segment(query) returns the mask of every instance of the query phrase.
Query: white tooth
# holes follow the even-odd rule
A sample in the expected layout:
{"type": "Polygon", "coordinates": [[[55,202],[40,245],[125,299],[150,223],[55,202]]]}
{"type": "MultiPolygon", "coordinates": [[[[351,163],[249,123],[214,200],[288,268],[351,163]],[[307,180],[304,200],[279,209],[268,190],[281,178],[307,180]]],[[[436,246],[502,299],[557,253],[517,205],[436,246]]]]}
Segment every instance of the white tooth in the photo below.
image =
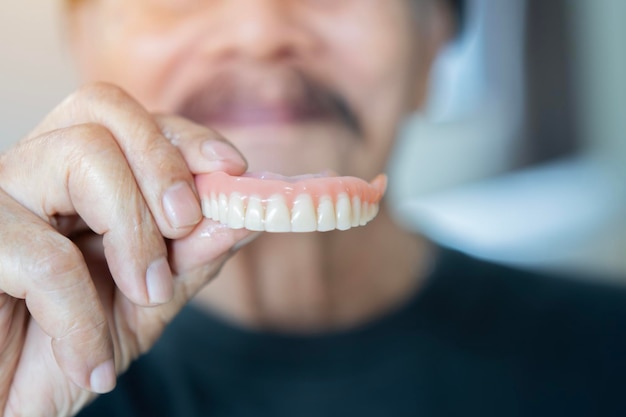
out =
{"type": "Polygon", "coordinates": [[[219,196],[219,203],[218,201],[219,209],[219,221],[223,224],[227,224],[228,222],[228,200],[225,194],[221,193],[219,196]]]}
{"type": "Polygon", "coordinates": [[[349,197],[344,192],[338,196],[335,209],[336,211],[336,228],[339,230],[346,230],[351,228],[352,218],[352,213],[350,201],[349,197]]]}
{"type": "Polygon", "coordinates": [[[372,203],[371,205],[370,203],[369,218],[370,221],[374,219],[378,213],[379,208],[379,204],[375,203],[372,203]]]}
{"type": "Polygon", "coordinates": [[[217,221],[219,221],[219,209],[218,198],[215,193],[211,192],[211,215],[212,220],[217,221]]]}
{"type": "Polygon", "coordinates": [[[305,193],[295,198],[292,210],[291,227],[291,232],[311,232],[317,230],[317,221],[313,202],[311,197],[305,193]]]}
{"type": "Polygon", "coordinates": [[[233,229],[240,229],[244,227],[245,214],[243,201],[243,197],[238,192],[233,192],[230,196],[229,202],[228,215],[228,226],[233,229]]]}
{"type": "Polygon", "coordinates": [[[361,201],[359,197],[358,196],[354,196],[352,200],[352,219],[351,226],[354,227],[359,226],[360,222],[361,205],[361,201]]]}
{"type": "Polygon", "coordinates": [[[318,209],[317,226],[317,231],[329,231],[335,229],[336,225],[336,219],[334,205],[331,198],[329,196],[325,196],[320,198],[318,209]]]}
{"type": "Polygon", "coordinates": [[[210,197],[202,197],[201,202],[201,206],[203,217],[207,218],[211,218],[211,206],[210,197]]]}
{"type": "Polygon", "coordinates": [[[263,222],[264,214],[264,210],[262,202],[260,197],[252,195],[249,199],[246,211],[245,220],[244,224],[246,229],[254,231],[264,231],[265,229],[263,222]]]}
{"type": "Polygon", "coordinates": [[[291,229],[290,218],[290,214],[284,199],[281,195],[272,195],[267,202],[265,217],[265,230],[269,232],[289,232],[291,229]]]}
{"type": "Polygon", "coordinates": [[[362,206],[360,216],[360,225],[363,226],[369,221],[368,217],[369,211],[369,204],[367,201],[363,201],[365,202],[362,202],[362,206]]]}

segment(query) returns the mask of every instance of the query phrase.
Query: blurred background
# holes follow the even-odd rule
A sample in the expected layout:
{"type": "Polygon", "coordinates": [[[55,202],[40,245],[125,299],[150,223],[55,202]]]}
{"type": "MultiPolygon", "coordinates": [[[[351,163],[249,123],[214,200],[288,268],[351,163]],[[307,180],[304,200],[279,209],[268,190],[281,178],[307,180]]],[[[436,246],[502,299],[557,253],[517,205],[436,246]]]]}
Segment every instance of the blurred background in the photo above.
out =
{"type": "MultiPolygon", "coordinates": [[[[468,0],[463,30],[441,56],[432,74],[431,99],[426,111],[409,119],[400,132],[396,154],[389,170],[391,182],[389,197],[400,219],[409,227],[423,231],[436,241],[485,258],[536,269],[562,270],[579,275],[592,274],[626,282],[626,75],[626,0],[468,0]]],[[[66,45],[59,1],[24,0],[0,3],[0,146],[3,150],[25,135],[37,122],[78,85],[66,45]]]]}
{"type": "Polygon", "coordinates": [[[437,241],[486,258],[533,268],[566,270],[577,275],[593,274],[624,281],[626,274],[626,72],[626,24],[626,0],[468,0],[463,34],[441,56],[433,77],[431,104],[425,113],[414,117],[404,127],[393,171],[393,199],[400,215],[408,225],[423,230],[437,241]]]}

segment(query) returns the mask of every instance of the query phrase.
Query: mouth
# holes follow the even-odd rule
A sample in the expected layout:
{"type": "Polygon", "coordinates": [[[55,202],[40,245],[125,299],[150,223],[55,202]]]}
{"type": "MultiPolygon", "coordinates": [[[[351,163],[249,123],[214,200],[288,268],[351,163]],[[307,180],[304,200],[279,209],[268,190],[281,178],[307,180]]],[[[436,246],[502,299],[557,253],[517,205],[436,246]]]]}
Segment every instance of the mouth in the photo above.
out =
{"type": "Polygon", "coordinates": [[[310,123],[339,123],[353,131],[360,131],[358,120],[345,99],[329,87],[298,70],[292,69],[256,68],[252,70],[244,70],[238,69],[220,72],[203,87],[189,97],[182,105],[178,113],[198,123],[210,126],[229,128],[267,126],[280,126],[310,123]]]}
{"type": "Polygon", "coordinates": [[[238,126],[275,125],[293,124],[311,122],[330,118],[329,115],[316,106],[303,106],[302,103],[269,103],[271,104],[248,102],[238,102],[236,103],[225,103],[221,106],[216,106],[203,112],[202,117],[202,121],[208,124],[231,127],[238,126]]]}

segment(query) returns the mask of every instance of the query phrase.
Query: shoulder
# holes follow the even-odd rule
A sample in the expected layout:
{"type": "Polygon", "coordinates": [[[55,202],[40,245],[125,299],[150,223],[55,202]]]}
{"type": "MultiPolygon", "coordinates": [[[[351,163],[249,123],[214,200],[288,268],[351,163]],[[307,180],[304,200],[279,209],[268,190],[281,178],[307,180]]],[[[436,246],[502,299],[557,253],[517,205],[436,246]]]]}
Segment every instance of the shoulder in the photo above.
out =
{"type": "Polygon", "coordinates": [[[515,343],[519,349],[523,347],[574,344],[568,350],[576,349],[587,350],[594,346],[609,350],[620,349],[623,354],[626,350],[626,286],[611,284],[598,278],[582,279],[534,272],[477,259],[458,252],[443,249],[433,279],[431,294],[439,306],[438,313],[448,317],[450,326],[460,326],[459,332],[470,332],[472,337],[477,340],[481,337],[498,339],[502,343],[515,343]]]}
{"type": "Polygon", "coordinates": [[[491,406],[525,415],[614,415],[625,407],[623,393],[626,388],[623,377],[626,372],[626,291],[623,286],[613,285],[592,277],[586,280],[527,271],[473,258],[461,253],[443,249],[431,280],[416,302],[420,313],[415,317],[421,321],[436,354],[430,361],[440,358],[436,375],[447,373],[450,377],[445,380],[446,392],[471,393],[467,398],[482,398],[491,406]]]}
{"type": "Polygon", "coordinates": [[[463,289],[467,297],[479,301],[501,304],[498,300],[504,300],[511,308],[522,306],[529,312],[535,309],[539,312],[558,311],[578,311],[582,308],[592,308],[592,312],[626,314],[626,282],[622,284],[608,281],[603,276],[590,276],[584,277],[534,271],[478,259],[465,254],[447,249],[442,249],[436,273],[444,286],[452,286],[463,289]]]}

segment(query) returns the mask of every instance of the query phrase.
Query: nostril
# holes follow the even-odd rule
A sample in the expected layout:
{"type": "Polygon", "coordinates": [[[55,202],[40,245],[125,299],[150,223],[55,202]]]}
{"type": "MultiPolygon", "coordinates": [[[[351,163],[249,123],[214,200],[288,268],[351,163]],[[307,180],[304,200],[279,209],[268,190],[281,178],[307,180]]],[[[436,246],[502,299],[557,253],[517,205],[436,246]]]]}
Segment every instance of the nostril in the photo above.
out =
{"type": "Polygon", "coordinates": [[[211,33],[206,39],[212,46],[210,50],[224,59],[239,59],[243,58],[259,60],[283,60],[292,58],[303,52],[310,43],[308,39],[310,34],[294,14],[292,2],[272,0],[262,1],[232,1],[224,2],[220,9],[215,11],[220,17],[213,15],[206,18],[220,24],[206,30],[211,33]]]}

